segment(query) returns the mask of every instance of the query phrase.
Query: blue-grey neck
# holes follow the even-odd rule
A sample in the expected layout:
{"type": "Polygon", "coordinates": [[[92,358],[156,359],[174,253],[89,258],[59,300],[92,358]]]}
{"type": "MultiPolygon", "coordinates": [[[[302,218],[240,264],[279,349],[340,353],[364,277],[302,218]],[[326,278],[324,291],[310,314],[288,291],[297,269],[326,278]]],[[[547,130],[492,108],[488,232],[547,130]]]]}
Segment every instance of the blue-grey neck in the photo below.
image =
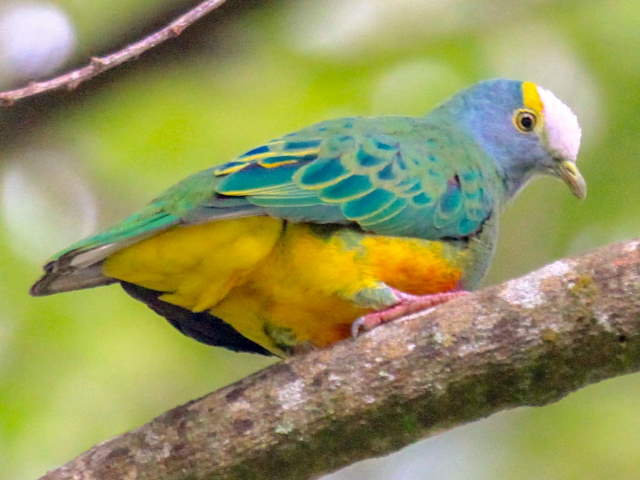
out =
{"type": "Polygon", "coordinates": [[[451,119],[449,123],[464,131],[495,164],[497,173],[503,183],[506,200],[510,199],[524,186],[534,173],[539,162],[547,154],[540,145],[537,135],[522,134],[515,129],[512,119],[514,111],[522,107],[522,82],[513,80],[498,79],[481,82],[457,94],[435,110],[430,114],[438,117],[451,119]]]}

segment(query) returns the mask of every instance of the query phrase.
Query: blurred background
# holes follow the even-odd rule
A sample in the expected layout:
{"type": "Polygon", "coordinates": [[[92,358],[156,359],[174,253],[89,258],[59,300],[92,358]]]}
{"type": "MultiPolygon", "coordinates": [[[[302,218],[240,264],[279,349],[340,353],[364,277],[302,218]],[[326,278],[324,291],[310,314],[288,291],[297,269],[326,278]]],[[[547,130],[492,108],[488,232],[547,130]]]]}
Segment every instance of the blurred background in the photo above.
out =
{"type": "MultiPolygon", "coordinates": [[[[584,131],[580,166],[589,183],[589,199],[578,203],[561,184],[545,178],[530,185],[503,217],[499,252],[486,284],[517,276],[558,258],[638,235],[640,190],[638,170],[640,91],[640,4],[635,0],[600,1],[424,0],[307,0],[267,1],[232,0],[178,38],[72,92],[30,99],[0,113],[0,479],[33,479],[99,442],[137,426],[172,407],[197,397],[268,365],[272,360],[210,348],[177,334],[166,322],[114,286],[44,298],[29,298],[27,291],[47,257],[69,243],[123,217],[184,176],[233,157],[260,142],[320,120],[345,115],[421,114],[458,89],[481,79],[502,76],[533,80],[552,90],[576,110],[584,131]]],[[[505,412],[416,444],[388,457],[360,463],[325,478],[334,480],[498,479],[637,479],[640,473],[640,375],[611,380],[582,390],[553,405],[505,412]]],[[[0,1],[0,88],[8,88],[79,65],[92,55],[110,52],[154,30],[197,2],[180,0],[0,1]]]]}

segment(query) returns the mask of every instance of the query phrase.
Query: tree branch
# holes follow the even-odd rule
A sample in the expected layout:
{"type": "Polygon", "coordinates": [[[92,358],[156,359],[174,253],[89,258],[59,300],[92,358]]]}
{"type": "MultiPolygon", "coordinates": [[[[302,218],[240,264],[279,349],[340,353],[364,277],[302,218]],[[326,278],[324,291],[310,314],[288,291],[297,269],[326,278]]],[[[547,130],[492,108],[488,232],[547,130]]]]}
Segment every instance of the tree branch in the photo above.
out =
{"type": "Polygon", "coordinates": [[[88,65],[51,79],[39,82],[32,82],[25,87],[4,92],[0,92],[0,106],[11,106],[18,100],[40,94],[44,92],[66,88],[73,91],[82,83],[104,72],[141,55],[148,50],[171,38],[177,37],[187,28],[195,22],[222,5],[227,0],[205,0],[158,31],[120,50],[108,55],[100,57],[92,57],[88,65]]]}
{"type": "Polygon", "coordinates": [[[270,478],[306,479],[373,456],[387,454],[421,438],[504,409],[552,402],[585,385],[640,369],[640,240],[608,246],[577,258],[561,260],[532,273],[376,329],[356,339],[286,360],[204,397],[167,412],[146,425],[92,448],[67,464],[45,475],[42,480],[133,479],[137,480],[238,479],[270,478]]]}

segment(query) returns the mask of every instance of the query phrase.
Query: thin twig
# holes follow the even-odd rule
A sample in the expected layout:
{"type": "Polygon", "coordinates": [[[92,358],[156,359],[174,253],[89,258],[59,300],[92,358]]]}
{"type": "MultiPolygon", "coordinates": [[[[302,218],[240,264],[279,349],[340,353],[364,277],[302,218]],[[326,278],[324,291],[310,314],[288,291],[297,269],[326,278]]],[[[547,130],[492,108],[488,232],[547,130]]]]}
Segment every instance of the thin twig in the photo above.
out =
{"type": "Polygon", "coordinates": [[[105,56],[93,56],[88,65],[46,81],[32,82],[25,87],[4,92],[0,92],[0,106],[10,106],[19,100],[46,92],[65,88],[69,90],[74,90],[82,83],[102,73],[139,56],[150,49],[169,39],[177,37],[187,28],[200,19],[226,2],[226,0],[205,0],[195,7],[160,30],[120,50],[105,56]]]}
{"type": "Polygon", "coordinates": [[[549,404],[574,390],[606,378],[640,370],[640,240],[606,246],[582,257],[561,260],[523,277],[475,293],[432,310],[375,329],[357,338],[286,360],[216,392],[165,413],[148,424],[96,446],[65,465],[46,474],[40,480],[172,480],[205,479],[228,480],[264,479],[305,480],[369,457],[390,453],[416,440],[511,407],[549,404]]]}

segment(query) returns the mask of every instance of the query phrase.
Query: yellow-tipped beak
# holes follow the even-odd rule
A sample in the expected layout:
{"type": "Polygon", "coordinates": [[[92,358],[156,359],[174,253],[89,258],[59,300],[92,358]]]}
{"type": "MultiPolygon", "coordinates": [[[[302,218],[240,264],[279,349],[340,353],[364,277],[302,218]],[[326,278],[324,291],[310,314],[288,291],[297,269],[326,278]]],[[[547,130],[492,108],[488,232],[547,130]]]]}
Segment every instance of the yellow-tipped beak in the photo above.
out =
{"type": "Polygon", "coordinates": [[[587,187],[585,179],[579,171],[574,161],[565,160],[558,164],[558,175],[567,185],[573,194],[580,199],[584,199],[587,194],[587,187]]]}

